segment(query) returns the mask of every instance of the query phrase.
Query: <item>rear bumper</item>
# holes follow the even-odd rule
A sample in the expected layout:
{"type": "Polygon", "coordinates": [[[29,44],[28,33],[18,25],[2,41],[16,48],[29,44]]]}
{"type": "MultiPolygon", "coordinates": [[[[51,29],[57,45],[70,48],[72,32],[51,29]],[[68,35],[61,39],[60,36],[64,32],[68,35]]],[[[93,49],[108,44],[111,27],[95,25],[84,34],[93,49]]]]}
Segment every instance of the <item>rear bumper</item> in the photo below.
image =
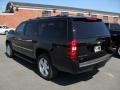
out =
{"type": "Polygon", "coordinates": [[[104,56],[103,57],[92,60],[81,63],[79,63],[79,66],[80,68],[93,65],[97,64],[101,62],[103,62],[107,60],[108,60],[110,55],[108,54],[104,56]]]}
{"type": "Polygon", "coordinates": [[[81,63],[80,64],[77,60],[76,62],[69,60],[72,62],[69,62],[65,67],[64,65],[64,70],[62,67],[62,71],[67,72],[73,74],[77,74],[90,71],[94,69],[97,69],[104,66],[109,59],[111,58],[112,54],[108,54],[104,56],[99,58],[88,61],[81,63]]]}

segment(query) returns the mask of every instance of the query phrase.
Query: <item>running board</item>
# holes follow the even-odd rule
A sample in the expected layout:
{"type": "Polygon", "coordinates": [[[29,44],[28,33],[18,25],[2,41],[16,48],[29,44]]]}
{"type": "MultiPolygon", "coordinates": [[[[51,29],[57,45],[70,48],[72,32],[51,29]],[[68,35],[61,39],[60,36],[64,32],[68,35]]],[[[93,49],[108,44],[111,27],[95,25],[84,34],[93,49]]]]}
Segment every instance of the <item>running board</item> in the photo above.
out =
{"type": "Polygon", "coordinates": [[[27,56],[26,58],[19,54],[15,53],[14,54],[14,55],[28,62],[32,64],[34,64],[34,61],[32,61],[28,59],[27,60],[27,56]]]}

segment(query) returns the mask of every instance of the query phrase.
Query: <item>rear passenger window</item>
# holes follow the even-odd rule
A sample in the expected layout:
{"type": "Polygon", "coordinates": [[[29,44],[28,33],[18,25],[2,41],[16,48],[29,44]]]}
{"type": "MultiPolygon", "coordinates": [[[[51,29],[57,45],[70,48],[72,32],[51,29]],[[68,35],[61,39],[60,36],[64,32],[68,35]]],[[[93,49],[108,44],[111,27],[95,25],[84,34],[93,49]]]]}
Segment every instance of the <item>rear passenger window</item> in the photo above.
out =
{"type": "Polygon", "coordinates": [[[37,22],[31,22],[27,23],[27,24],[25,32],[25,35],[28,36],[36,36],[38,34],[38,30],[37,26],[38,28],[37,22]]]}
{"type": "Polygon", "coordinates": [[[59,41],[65,41],[67,38],[67,24],[66,20],[53,20],[49,21],[42,21],[39,25],[39,33],[42,37],[47,38],[50,40],[59,41]]]}

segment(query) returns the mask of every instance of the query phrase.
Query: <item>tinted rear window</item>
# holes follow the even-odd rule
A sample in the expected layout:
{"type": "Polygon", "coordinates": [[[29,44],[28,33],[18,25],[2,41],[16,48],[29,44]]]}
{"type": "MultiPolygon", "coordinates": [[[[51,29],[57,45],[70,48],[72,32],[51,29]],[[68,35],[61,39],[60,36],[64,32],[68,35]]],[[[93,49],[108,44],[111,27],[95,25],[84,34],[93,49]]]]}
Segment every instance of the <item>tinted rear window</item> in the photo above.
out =
{"type": "Polygon", "coordinates": [[[108,30],[104,23],[102,21],[98,20],[99,21],[95,20],[90,20],[88,21],[84,20],[86,21],[82,20],[73,20],[73,31],[75,31],[75,36],[77,39],[82,38],[86,38],[100,36],[106,36],[110,35],[108,30]]]}
{"type": "Polygon", "coordinates": [[[43,38],[45,38],[50,41],[60,41],[58,42],[66,41],[67,37],[67,21],[65,20],[44,20],[46,21],[41,21],[39,24],[39,35],[43,38]]]}
{"type": "Polygon", "coordinates": [[[120,31],[120,25],[118,24],[111,24],[110,26],[110,30],[113,30],[120,31]]]}
{"type": "Polygon", "coordinates": [[[27,23],[25,33],[26,36],[34,36],[38,35],[38,25],[36,21],[32,21],[32,22],[27,23]]]}

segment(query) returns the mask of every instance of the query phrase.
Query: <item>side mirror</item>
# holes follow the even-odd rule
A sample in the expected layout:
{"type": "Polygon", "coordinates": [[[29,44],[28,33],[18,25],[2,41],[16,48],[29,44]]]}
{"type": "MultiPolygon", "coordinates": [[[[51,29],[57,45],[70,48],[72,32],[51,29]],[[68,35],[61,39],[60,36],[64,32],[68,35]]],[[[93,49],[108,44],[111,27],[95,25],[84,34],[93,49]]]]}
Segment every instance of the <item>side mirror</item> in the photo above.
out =
{"type": "Polygon", "coordinates": [[[11,30],[7,33],[10,34],[15,34],[15,31],[13,30],[11,30]]]}

